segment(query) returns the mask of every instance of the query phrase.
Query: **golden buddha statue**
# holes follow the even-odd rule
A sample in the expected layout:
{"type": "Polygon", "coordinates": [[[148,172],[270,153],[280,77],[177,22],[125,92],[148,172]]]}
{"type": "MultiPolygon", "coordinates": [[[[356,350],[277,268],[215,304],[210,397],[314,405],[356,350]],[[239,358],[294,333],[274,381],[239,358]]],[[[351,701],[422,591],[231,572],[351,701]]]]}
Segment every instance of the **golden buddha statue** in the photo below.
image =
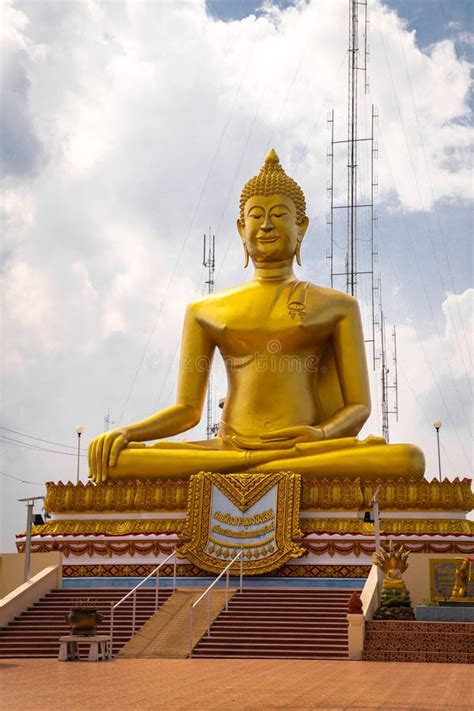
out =
{"type": "Polygon", "coordinates": [[[258,175],[249,180],[242,190],[237,228],[243,244],[246,266],[251,259],[255,270],[252,282],[208,295],[188,305],[183,330],[177,403],[139,422],[112,430],[95,438],[89,446],[89,477],[96,481],[138,479],[183,479],[200,471],[229,472],[290,470],[308,477],[423,478],[425,457],[416,446],[403,444],[388,445],[382,437],[370,437],[360,442],[356,437],[369,416],[371,407],[364,342],[357,300],[344,293],[298,280],[293,271],[294,258],[300,264],[300,249],[308,224],[304,194],[296,182],[285,173],[276,154],[272,149],[258,175]],[[196,426],[201,418],[214,349],[220,351],[226,366],[228,387],[218,434],[214,439],[196,442],[162,441],[196,426]],[[148,446],[143,442],[159,440],[148,446]]]}
{"type": "Polygon", "coordinates": [[[402,575],[408,569],[408,563],[409,551],[403,545],[398,547],[393,545],[391,540],[388,551],[382,549],[380,553],[374,555],[374,561],[379,568],[384,572],[383,585],[383,590],[402,590],[406,589],[402,575]]]}
{"type": "Polygon", "coordinates": [[[455,560],[456,564],[455,575],[455,580],[451,594],[451,598],[462,598],[466,597],[468,585],[471,580],[471,572],[470,559],[460,557],[456,557],[455,560]]]}

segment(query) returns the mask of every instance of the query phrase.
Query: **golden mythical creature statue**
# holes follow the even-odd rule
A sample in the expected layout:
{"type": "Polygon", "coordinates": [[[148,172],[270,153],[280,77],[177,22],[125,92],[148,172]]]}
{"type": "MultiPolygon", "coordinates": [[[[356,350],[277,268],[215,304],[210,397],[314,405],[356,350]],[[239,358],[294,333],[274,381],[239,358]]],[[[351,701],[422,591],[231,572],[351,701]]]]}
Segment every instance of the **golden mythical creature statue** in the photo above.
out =
{"type": "Polygon", "coordinates": [[[370,414],[370,399],[364,342],[357,300],[346,294],[296,279],[293,269],[294,258],[301,265],[300,249],[308,224],[304,194],[296,182],[285,173],[276,154],[272,149],[258,175],[248,181],[241,194],[237,228],[243,244],[245,267],[251,259],[255,270],[253,279],[244,285],[214,293],[190,304],[185,316],[176,404],[133,424],[123,426],[94,438],[89,448],[89,475],[94,481],[167,478],[182,479],[203,470],[224,473],[291,470],[307,477],[423,478],[425,457],[417,447],[405,444],[387,445],[382,437],[370,437],[363,441],[355,439],[370,414]],[[215,439],[197,442],[162,441],[196,426],[201,418],[213,353],[217,348],[225,361],[228,384],[219,430],[215,439]],[[159,440],[148,446],[143,442],[159,440]]]}
{"type": "Polygon", "coordinates": [[[471,569],[470,560],[460,557],[456,557],[455,582],[451,594],[451,598],[464,598],[467,594],[467,588],[471,578],[471,569]]]}
{"type": "Polygon", "coordinates": [[[409,551],[403,545],[397,548],[394,548],[391,540],[388,551],[383,550],[379,553],[374,555],[374,560],[376,564],[385,574],[382,585],[383,590],[400,590],[405,589],[405,584],[402,576],[408,566],[409,551]]]}

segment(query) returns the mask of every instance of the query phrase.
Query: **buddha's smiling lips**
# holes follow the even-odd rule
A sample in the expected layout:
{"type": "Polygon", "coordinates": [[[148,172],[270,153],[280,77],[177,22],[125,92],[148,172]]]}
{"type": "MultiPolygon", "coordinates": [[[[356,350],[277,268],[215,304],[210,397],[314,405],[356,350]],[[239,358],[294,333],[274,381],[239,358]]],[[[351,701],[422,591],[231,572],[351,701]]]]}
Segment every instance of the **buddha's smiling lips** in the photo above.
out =
{"type": "Polygon", "coordinates": [[[272,243],[278,240],[280,238],[277,236],[274,236],[270,237],[258,237],[257,240],[260,244],[261,243],[265,244],[272,243]]]}

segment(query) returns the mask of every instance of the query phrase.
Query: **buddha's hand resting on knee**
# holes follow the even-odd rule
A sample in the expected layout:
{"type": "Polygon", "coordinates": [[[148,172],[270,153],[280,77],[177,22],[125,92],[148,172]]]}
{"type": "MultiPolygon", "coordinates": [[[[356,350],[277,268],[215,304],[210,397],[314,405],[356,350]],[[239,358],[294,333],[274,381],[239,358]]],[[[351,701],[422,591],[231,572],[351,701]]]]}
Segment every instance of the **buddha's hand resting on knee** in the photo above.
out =
{"type": "Polygon", "coordinates": [[[119,454],[126,447],[129,441],[126,429],[116,429],[105,433],[98,436],[90,443],[88,451],[89,472],[88,476],[97,483],[105,482],[108,478],[108,472],[109,468],[116,466],[119,454]]]}

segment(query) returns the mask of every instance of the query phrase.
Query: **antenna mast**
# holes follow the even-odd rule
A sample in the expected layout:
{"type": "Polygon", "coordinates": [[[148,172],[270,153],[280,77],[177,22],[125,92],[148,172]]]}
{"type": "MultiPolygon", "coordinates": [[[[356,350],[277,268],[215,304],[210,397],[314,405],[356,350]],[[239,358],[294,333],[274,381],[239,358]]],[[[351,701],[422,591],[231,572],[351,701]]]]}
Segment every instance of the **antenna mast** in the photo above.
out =
{"type": "Polygon", "coordinates": [[[381,369],[381,399],[383,436],[389,440],[389,415],[394,414],[398,417],[398,393],[396,331],[394,326],[392,335],[394,352],[394,382],[389,384],[389,369],[386,362],[385,319],[382,306],[382,294],[381,279],[376,282],[374,275],[374,265],[378,256],[373,234],[379,218],[373,204],[378,185],[374,170],[374,163],[378,156],[378,148],[374,137],[375,127],[378,122],[378,111],[372,103],[370,116],[366,117],[364,131],[370,135],[359,137],[359,125],[360,117],[364,118],[365,104],[358,95],[359,83],[364,85],[364,94],[368,93],[369,84],[367,71],[369,54],[368,33],[369,29],[368,0],[348,0],[349,31],[348,48],[348,91],[347,138],[335,141],[335,122],[334,109],[328,116],[328,127],[331,132],[331,143],[326,156],[330,165],[330,177],[327,187],[330,209],[326,222],[330,237],[330,246],[327,253],[330,269],[330,285],[361,299],[364,333],[369,334],[365,342],[371,344],[373,370],[380,361],[381,369]],[[343,191],[337,189],[334,176],[341,173],[343,168],[347,173],[346,201],[339,198],[343,191]],[[389,391],[395,392],[395,404],[393,410],[389,408],[389,391]],[[381,346],[379,356],[376,347],[376,330],[380,331],[381,346]],[[376,297],[378,288],[380,292],[379,311],[376,316],[376,297]],[[359,18],[360,7],[363,15],[361,24],[359,18]],[[359,169],[365,169],[365,174],[361,173],[359,169]]]}
{"type": "Polygon", "coordinates": [[[380,291],[379,316],[380,340],[381,348],[380,352],[381,376],[381,399],[382,421],[382,434],[386,441],[389,442],[389,415],[395,415],[398,423],[398,374],[397,351],[396,328],[394,325],[392,332],[393,354],[393,377],[391,385],[389,379],[390,371],[387,365],[386,348],[385,319],[382,300],[382,290],[381,281],[379,277],[378,288],[380,291]],[[394,394],[394,404],[393,409],[390,409],[389,398],[391,390],[394,394]]]}
{"type": "MultiPolygon", "coordinates": [[[[208,295],[213,293],[215,284],[214,278],[215,274],[215,235],[211,235],[211,228],[209,227],[209,235],[203,234],[203,266],[208,269],[208,277],[205,283],[208,295]]],[[[207,393],[207,414],[206,435],[207,439],[212,439],[217,432],[219,425],[215,423],[213,415],[214,411],[213,394],[213,387],[210,372],[209,374],[207,393]]]]}
{"type": "Polygon", "coordinates": [[[374,176],[374,161],[377,157],[377,148],[374,138],[374,127],[378,120],[378,112],[372,104],[371,115],[371,131],[369,137],[358,138],[359,109],[358,82],[362,72],[364,89],[366,95],[369,87],[367,69],[369,51],[368,42],[368,32],[369,24],[367,0],[349,0],[348,92],[348,111],[347,138],[343,140],[334,140],[335,129],[334,110],[328,115],[328,126],[331,132],[331,145],[327,155],[330,166],[330,179],[327,187],[328,197],[330,201],[330,212],[326,221],[330,236],[330,246],[327,256],[330,266],[330,283],[332,287],[344,284],[345,291],[353,296],[357,296],[358,288],[369,281],[370,291],[369,309],[371,317],[366,319],[370,325],[370,337],[365,341],[372,344],[372,361],[375,370],[375,304],[374,261],[376,257],[376,249],[374,243],[374,228],[377,218],[374,208],[374,193],[377,188],[377,182],[374,176]],[[346,165],[347,177],[346,200],[344,204],[335,204],[334,164],[337,159],[335,154],[339,145],[345,145],[347,150],[347,161],[346,165]],[[370,174],[361,191],[361,200],[359,196],[359,160],[367,157],[367,148],[363,152],[363,156],[359,156],[360,150],[359,144],[368,144],[370,155],[368,162],[370,174]],[[346,248],[340,247],[335,236],[342,232],[341,212],[346,214],[346,248]],[[364,9],[362,40],[362,50],[359,46],[359,5],[364,9]],[[344,258],[336,259],[335,248],[345,251],[344,258]]]}
{"type": "Polygon", "coordinates": [[[110,425],[115,424],[115,421],[112,420],[110,415],[110,411],[108,410],[106,414],[104,416],[104,432],[106,432],[110,429],[110,425]]]}

